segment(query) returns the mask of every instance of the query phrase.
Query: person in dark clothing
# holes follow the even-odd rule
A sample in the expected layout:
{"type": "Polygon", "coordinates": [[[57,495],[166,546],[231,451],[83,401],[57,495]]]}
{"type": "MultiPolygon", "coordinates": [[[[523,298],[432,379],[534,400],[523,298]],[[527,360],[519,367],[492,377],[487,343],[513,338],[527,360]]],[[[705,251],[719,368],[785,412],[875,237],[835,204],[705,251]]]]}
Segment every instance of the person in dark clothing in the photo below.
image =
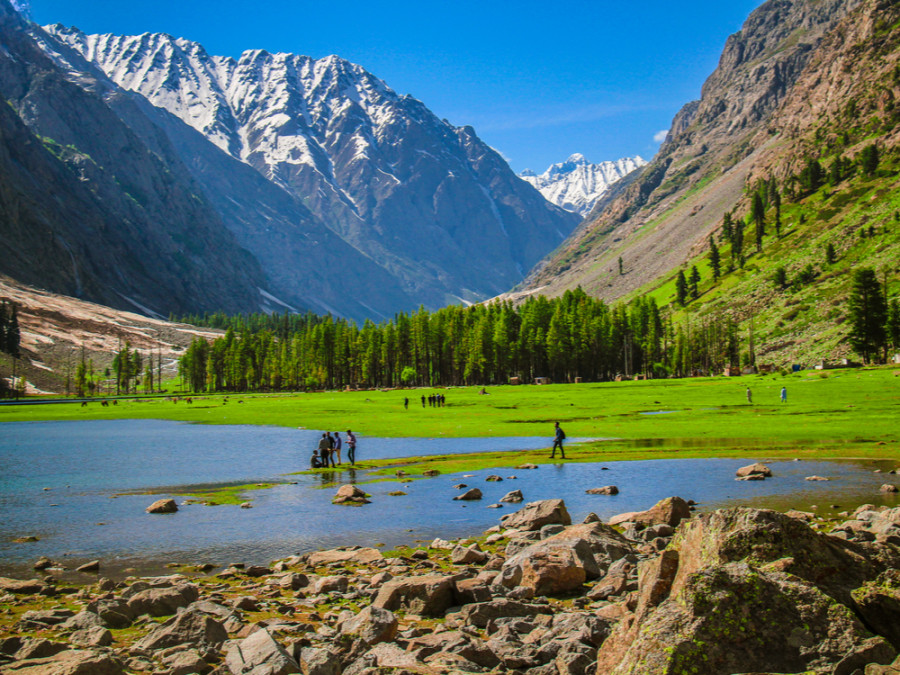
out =
{"type": "Polygon", "coordinates": [[[313,469],[321,468],[322,466],[321,460],[320,458],[318,449],[314,449],[314,450],[310,459],[310,468],[313,469]]]}
{"type": "Polygon", "coordinates": [[[560,426],[559,422],[555,422],[555,436],[552,448],[552,452],[549,458],[554,458],[557,447],[559,448],[561,454],[561,458],[565,459],[563,443],[566,437],[564,431],[560,426]]]}
{"type": "Polygon", "coordinates": [[[326,435],[326,439],[328,447],[328,458],[330,462],[330,467],[336,467],[335,458],[335,441],[333,437],[329,431],[326,435]]]}
{"type": "Polygon", "coordinates": [[[327,433],[323,433],[318,445],[318,450],[320,457],[320,467],[325,468],[329,466],[330,446],[327,433]]]}
{"type": "Polygon", "coordinates": [[[348,450],[347,454],[351,465],[355,465],[355,455],[357,440],[355,435],[348,428],[346,437],[347,439],[347,444],[348,450]]]}
{"type": "Polygon", "coordinates": [[[421,398],[421,403],[423,408],[427,407],[426,406],[426,399],[425,395],[422,395],[421,398]]]}
{"type": "Polygon", "coordinates": [[[404,401],[404,409],[408,409],[409,402],[409,398],[405,396],[404,401]]]}

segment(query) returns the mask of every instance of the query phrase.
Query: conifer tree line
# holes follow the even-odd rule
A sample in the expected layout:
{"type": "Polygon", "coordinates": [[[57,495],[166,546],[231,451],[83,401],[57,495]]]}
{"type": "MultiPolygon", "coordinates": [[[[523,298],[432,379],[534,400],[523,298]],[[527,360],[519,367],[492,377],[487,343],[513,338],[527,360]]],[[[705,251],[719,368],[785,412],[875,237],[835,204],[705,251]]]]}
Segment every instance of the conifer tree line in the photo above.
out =
{"type": "MultiPolygon", "coordinates": [[[[185,386],[193,391],[268,391],[350,387],[437,386],[506,384],[511,376],[530,382],[537,377],[548,377],[557,382],[610,380],[620,375],[656,377],[688,375],[695,371],[716,372],[738,360],[740,342],[737,323],[727,314],[677,326],[661,312],[653,299],[639,298],[626,305],[610,306],[578,289],[554,299],[536,295],[517,307],[508,301],[466,307],[453,305],[431,313],[423,308],[411,314],[402,313],[378,325],[368,319],[362,327],[343,319],[310,315],[254,315],[247,317],[207,317],[209,323],[225,323],[227,334],[211,342],[197,337],[178,363],[185,386]]],[[[185,317],[202,325],[203,317],[185,317]]]]}

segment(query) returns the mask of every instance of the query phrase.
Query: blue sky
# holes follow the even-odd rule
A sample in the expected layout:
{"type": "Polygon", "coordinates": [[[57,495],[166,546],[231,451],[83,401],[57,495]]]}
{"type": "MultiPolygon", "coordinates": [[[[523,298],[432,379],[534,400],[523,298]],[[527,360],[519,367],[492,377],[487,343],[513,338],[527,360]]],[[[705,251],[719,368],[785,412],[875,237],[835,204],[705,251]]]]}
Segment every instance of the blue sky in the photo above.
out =
{"type": "Polygon", "coordinates": [[[42,24],[57,22],[87,31],[126,34],[161,31],[202,43],[209,53],[236,56],[246,49],[293,52],[318,57],[335,54],[364,66],[398,92],[412,94],[454,125],[473,125],[480,137],[502,153],[517,172],[530,167],[538,172],[578,151],[594,162],[639,154],[648,160],[659,146],[653,139],[685,102],[699,97],[701,84],[716,66],[727,35],[737,31],[759,0],[618,3],[574,0],[558,4],[544,1],[496,2],[492,0],[445,2],[259,0],[252,2],[226,0],[31,0],[33,19],[42,24]]]}

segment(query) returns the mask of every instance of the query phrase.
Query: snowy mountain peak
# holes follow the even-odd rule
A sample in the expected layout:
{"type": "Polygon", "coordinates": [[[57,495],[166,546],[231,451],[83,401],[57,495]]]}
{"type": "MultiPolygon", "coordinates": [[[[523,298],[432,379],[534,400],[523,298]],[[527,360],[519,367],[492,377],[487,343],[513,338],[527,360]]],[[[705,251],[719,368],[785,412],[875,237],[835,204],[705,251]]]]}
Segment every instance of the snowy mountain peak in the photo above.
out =
{"type": "Polygon", "coordinates": [[[590,163],[581,153],[574,153],[564,162],[551,165],[543,174],[538,175],[527,169],[518,176],[535,187],[549,201],[571,212],[586,216],[611,185],[629,173],[645,165],[646,161],[639,156],[594,164],[590,163]]]}

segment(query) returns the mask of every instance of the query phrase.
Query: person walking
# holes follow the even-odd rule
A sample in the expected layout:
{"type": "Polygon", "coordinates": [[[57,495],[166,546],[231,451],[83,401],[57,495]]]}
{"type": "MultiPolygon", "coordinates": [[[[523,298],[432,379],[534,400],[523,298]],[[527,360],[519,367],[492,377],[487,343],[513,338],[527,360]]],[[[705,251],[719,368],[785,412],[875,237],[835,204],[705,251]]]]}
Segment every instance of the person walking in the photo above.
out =
{"type": "Polygon", "coordinates": [[[787,397],[786,387],[783,386],[780,393],[780,399],[781,403],[786,403],[787,397]]]}
{"type": "Polygon", "coordinates": [[[423,408],[427,407],[426,406],[426,398],[424,394],[421,397],[421,403],[423,408]]]}
{"type": "Polygon", "coordinates": [[[747,386],[746,393],[748,404],[752,404],[752,394],[751,389],[747,386]]]}
{"type": "Polygon", "coordinates": [[[563,444],[566,436],[563,430],[560,426],[559,422],[555,422],[555,437],[553,442],[552,451],[550,458],[554,458],[557,447],[559,448],[561,455],[561,459],[565,459],[563,444]]]}
{"type": "Polygon", "coordinates": [[[337,460],[337,465],[341,465],[341,457],[342,441],[340,437],[339,432],[334,432],[334,454],[337,460]]]}
{"type": "Polygon", "coordinates": [[[347,436],[348,458],[351,464],[351,465],[355,465],[355,454],[357,441],[356,437],[351,430],[347,429],[347,436]]]}
{"type": "Polygon", "coordinates": [[[408,410],[409,403],[409,399],[408,397],[404,397],[404,409],[408,410]]]}

